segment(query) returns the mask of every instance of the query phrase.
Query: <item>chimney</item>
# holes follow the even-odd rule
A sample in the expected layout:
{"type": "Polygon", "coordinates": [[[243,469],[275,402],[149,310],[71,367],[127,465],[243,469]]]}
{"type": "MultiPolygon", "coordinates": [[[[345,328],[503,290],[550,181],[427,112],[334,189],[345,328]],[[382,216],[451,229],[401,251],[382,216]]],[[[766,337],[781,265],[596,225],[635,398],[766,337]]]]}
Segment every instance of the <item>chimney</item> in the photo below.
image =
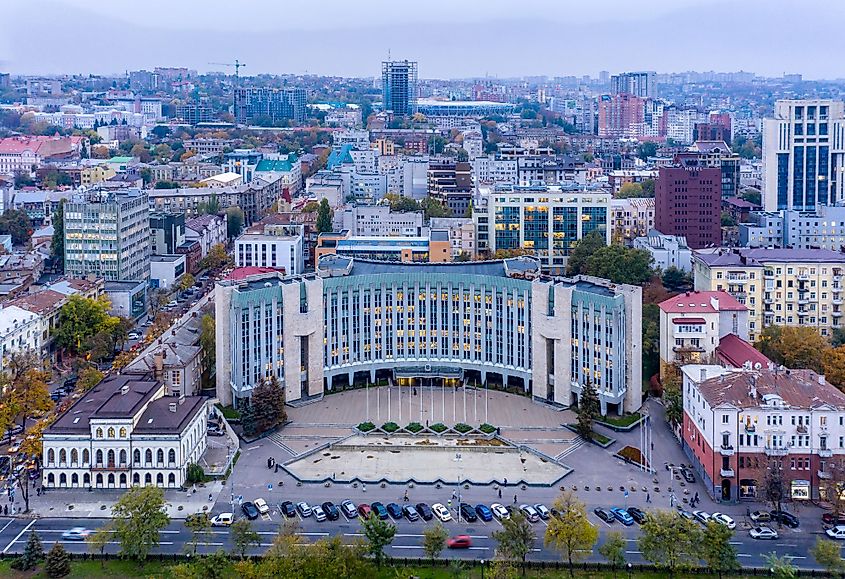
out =
{"type": "Polygon", "coordinates": [[[169,404],[169,410],[170,412],[175,413],[177,412],[177,408],[178,406],[176,402],[172,402],[170,403],[169,404]]]}
{"type": "Polygon", "coordinates": [[[707,374],[706,368],[701,368],[700,371],[700,382],[704,382],[706,380],[707,374]]]}
{"type": "Polygon", "coordinates": [[[820,385],[824,385],[826,381],[826,378],[824,374],[819,374],[818,377],[818,382],[820,385]]]}
{"type": "Polygon", "coordinates": [[[711,296],[710,302],[711,306],[715,311],[719,311],[719,300],[716,296],[711,296]]]}
{"type": "Polygon", "coordinates": [[[121,387],[121,395],[126,395],[129,391],[129,386],[125,384],[121,387]]]}
{"type": "Polygon", "coordinates": [[[164,355],[163,351],[159,351],[154,353],[153,357],[154,373],[154,377],[156,380],[160,380],[163,374],[164,355]]]}

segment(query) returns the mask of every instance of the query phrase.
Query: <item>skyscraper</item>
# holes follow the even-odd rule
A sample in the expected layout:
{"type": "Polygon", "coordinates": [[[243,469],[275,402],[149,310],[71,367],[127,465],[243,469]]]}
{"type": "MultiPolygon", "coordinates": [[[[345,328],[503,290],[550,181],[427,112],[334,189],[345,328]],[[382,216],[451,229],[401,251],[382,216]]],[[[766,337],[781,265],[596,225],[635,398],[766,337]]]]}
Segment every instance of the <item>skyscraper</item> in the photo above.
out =
{"type": "Polygon", "coordinates": [[[261,117],[268,118],[274,123],[280,120],[289,119],[299,122],[304,121],[306,116],[306,104],[307,94],[304,88],[290,88],[249,87],[235,89],[234,102],[234,109],[236,120],[241,123],[250,123],[261,117]]]}
{"type": "Polygon", "coordinates": [[[400,116],[413,115],[417,109],[417,62],[404,60],[405,61],[383,61],[382,67],[383,107],[385,111],[390,111],[395,115],[400,116]]]}
{"type": "Polygon", "coordinates": [[[767,211],[790,209],[802,211],[814,211],[818,206],[833,205],[845,198],[845,187],[842,172],[845,168],[845,102],[834,100],[782,100],[775,103],[774,118],[764,119],[763,138],[764,205],[767,211]]]}
{"type": "Polygon", "coordinates": [[[656,89],[655,72],[650,71],[644,72],[629,72],[611,76],[611,94],[628,94],[642,98],[656,98],[656,89]]]}

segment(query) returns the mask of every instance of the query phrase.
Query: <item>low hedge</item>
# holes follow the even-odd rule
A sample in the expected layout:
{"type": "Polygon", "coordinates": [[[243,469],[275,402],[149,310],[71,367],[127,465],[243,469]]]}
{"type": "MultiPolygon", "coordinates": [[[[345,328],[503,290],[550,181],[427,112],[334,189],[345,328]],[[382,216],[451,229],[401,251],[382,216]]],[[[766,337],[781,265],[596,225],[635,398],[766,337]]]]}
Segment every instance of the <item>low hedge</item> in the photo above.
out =
{"type": "Polygon", "coordinates": [[[442,423],[436,423],[430,426],[430,430],[431,430],[437,433],[441,433],[447,430],[447,427],[442,423]]]}
{"type": "Polygon", "coordinates": [[[423,427],[420,423],[416,422],[412,422],[405,427],[406,430],[413,433],[417,433],[421,431],[423,427]]]}
{"type": "Polygon", "coordinates": [[[492,425],[487,423],[483,423],[479,428],[480,431],[486,434],[490,434],[494,433],[498,429],[492,425]]]}
{"type": "Polygon", "coordinates": [[[384,424],[381,427],[383,431],[390,433],[396,432],[399,428],[398,424],[395,424],[397,423],[391,421],[384,424]]]}
{"type": "Polygon", "coordinates": [[[366,432],[372,431],[374,428],[375,430],[375,425],[371,422],[367,421],[368,422],[364,422],[360,423],[357,427],[359,431],[366,432]]]}
{"type": "Polygon", "coordinates": [[[466,433],[471,431],[472,427],[467,424],[463,423],[459,423],[454,426],[454,430],[455,430],[460,433],[466,433]]]}

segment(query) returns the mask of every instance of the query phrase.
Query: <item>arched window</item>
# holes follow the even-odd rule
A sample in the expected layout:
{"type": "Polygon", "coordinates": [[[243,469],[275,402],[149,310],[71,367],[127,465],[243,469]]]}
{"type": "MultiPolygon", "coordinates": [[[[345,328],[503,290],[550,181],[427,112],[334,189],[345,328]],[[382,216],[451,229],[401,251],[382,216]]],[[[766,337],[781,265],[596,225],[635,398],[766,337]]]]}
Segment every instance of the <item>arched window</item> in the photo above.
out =
{"type": "Polygon", "coordinates": [[[103,453],[101,449],[96,450],[95,459],[96,464],[101,465],[102,465],[103,461],[103,453]]]}
{"type": "Polygon", "coordinates": [[[164,482],[163,474],[162,473],[158,473],[157,475],[156,484],[159,486],[163,486],[164,482]]]}
{"type": "Polygon", "coordinates": [[[55,461],[55,455],[54,448],[53,450],[52,448],[48,450],[48,464],[53,464],[55,461]]]}
{"type": "Polygon", "coordinates": [[[174,487],[176,483],[175,480],[175,474],[171,473],[170,473],[168,477],[168,486],[173,487],[174,487]]]}
{"type": "Polygon", "coordinates": [[[73,473],[71,477],[71,483],[72,487],[77,487],[78,485],[78,474],[74,473],[73,473]]]}
{"type": "Polygon", "coordinates": [[[140,463],[140,459],[141,455],[139,449],[135,449],[133,453],[133,461],[136,465],[140,463]]]}
{"type": "Polygon", "coordinates": [[[140,477],[138,473],[134,473],[133,476],[133,486],[136,486],[140,484],[140,477]]]}
{"type": "Polygon", "coordinates": [[[65,449],[60,449],[59,454],[59,462],[62,464],[66,464],[67,460],[67,453],[65,449]]]}
{"type": "Polygon", "coordinates": [[[83,449],[83,455],[82,453],[83,460],[83,464],[88,464],[90,461],[90,454],[88,449],[83,449]]]}
{"type": "Polygon", "coordinates": [[[96,438],[101,439],[103,438],[103,432],[102,428],[97,428],[96,433],[96,438]]]}
{"type": "Polygon", "coordinates": [[[59,484],[62,488],[63,487],[67,486],[67,477],[65,473],[61,473],[59,479],[59,484]]]}
{"type": "Polygon", "coordinates": [[[98,473],[96,476],[96,486],[98,487],[102,487],[103,485],[103,477],[101,473],[98,473]]]}
{"type": "Polygon", "coordinates": [[[126,438],[127,434],[127,431],[125,427],[121,427],[119,431],[119,434],[120,438],[126,438]]]}
{"type": "Polygon", "coordinates": [[[86,473],[83,476],[83,483],[85,486],[89,486],[90,484],[90,474],[86,473]]]}
{"type": "Polygon", "coordinates": [[[158,449],[157,454],[157,462],[159,463],[163,463],[164,461],[164,453],[162,449],[158,449]]]}
{"type": "Polygon", "coordinates": [[[55,484],[55,478],[53,473],[49,473],[47,477],[47,480],[48,486],[54,486],[55,484]]]}
{"type": "Polygon", "coordinates": [[[78,464],[78,453],[77,449],[72,449],[70,454],[71,458],[71,464],[76,465],[78,464]]]}
{"type": "Polygon", "coordinates": [[[150,485],[152,482],[151,474],[149,473],[148,472],[145,476],[145,485],[150,485]]]}
{"type": "Polygon", "coordinates": [[[126,473],[122,473],[120,476],[120,486],[122,487],[126,487],[127,483],[126,473]]]}
{"type": "Polygon", "coordinates": [[[148,463],[152,463],[152,453],[151,449],[147,449],[145,453],[145,462],[148,463]]]}
{"type": "Polygon", "coordinates": [[[115,477],[113,473],[110,473],[108,476],[108,485],[110,488],[115,486],[115,477]]]}
{"type": "Polygon", "coordinates": [[[108,438],[114,438],[115,436],[115,430],[113,427],[109,427],[107,432],[108,438]]]}
{"type": "Polygon", "coordinates": [[[176,454],[174,449],[170,449],[168,455],[168,461],[171,463],[175,463],[176,459],[176,454]]]}
{"type": "Polygon", "coordinates": [[[115,453],[113,449],[109,449],[107,455],[107,459],[109,468],[110,467],[114,467],[115,465],[115,453]]]}
{"type": "Polygon", "coordinates": [[[125,465],[127,461],[127,454],[125,450],[120,450],[119,456],[119,460],[120,464],[124,464],[125,465]]]}

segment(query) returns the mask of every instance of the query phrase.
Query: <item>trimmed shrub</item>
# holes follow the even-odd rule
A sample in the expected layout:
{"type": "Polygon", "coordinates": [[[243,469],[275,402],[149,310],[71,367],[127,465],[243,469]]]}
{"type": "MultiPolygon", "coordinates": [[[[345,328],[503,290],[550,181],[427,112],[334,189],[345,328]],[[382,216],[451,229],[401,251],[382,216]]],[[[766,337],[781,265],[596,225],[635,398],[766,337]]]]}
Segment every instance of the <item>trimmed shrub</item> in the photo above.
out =
{"type": "Polygon", "coordinates": [[[490,424],[486,423],[483,423],[479,428],[480,431],[485,433],[486,434],[491,434],[496,432],[496,427],[490,424]]]}
{"type": "Polygon", "coordinates": [[[362,431],[363,432],[367,432],[371,431],[375,429],[375,425],[371,422],[366,421],[368,422],[363,422],[361,423],[357,426],[358,430],[362,431]]]}
{"type": "Polygon", "coordinates": [[[463,423],[459,423],[454,426],[454,430],[458,432],[463,434],[468,432],[472,430],[472,427],[467,424],[463,423]]]}
{"type": "Polygon", "coordinates": [[[420,423],[416,422],[412,422],[405,427],[406,430],[413,433],[417,433],[421,431],[423,427],[420,423]]]}
{"type": "Polygon", "coordinates": [[[432,425],[431,424],[430,429],[435,432],[440,433],[441,433],[447,430],[447,427],[442,423],[436,423],[432,425]]]}

